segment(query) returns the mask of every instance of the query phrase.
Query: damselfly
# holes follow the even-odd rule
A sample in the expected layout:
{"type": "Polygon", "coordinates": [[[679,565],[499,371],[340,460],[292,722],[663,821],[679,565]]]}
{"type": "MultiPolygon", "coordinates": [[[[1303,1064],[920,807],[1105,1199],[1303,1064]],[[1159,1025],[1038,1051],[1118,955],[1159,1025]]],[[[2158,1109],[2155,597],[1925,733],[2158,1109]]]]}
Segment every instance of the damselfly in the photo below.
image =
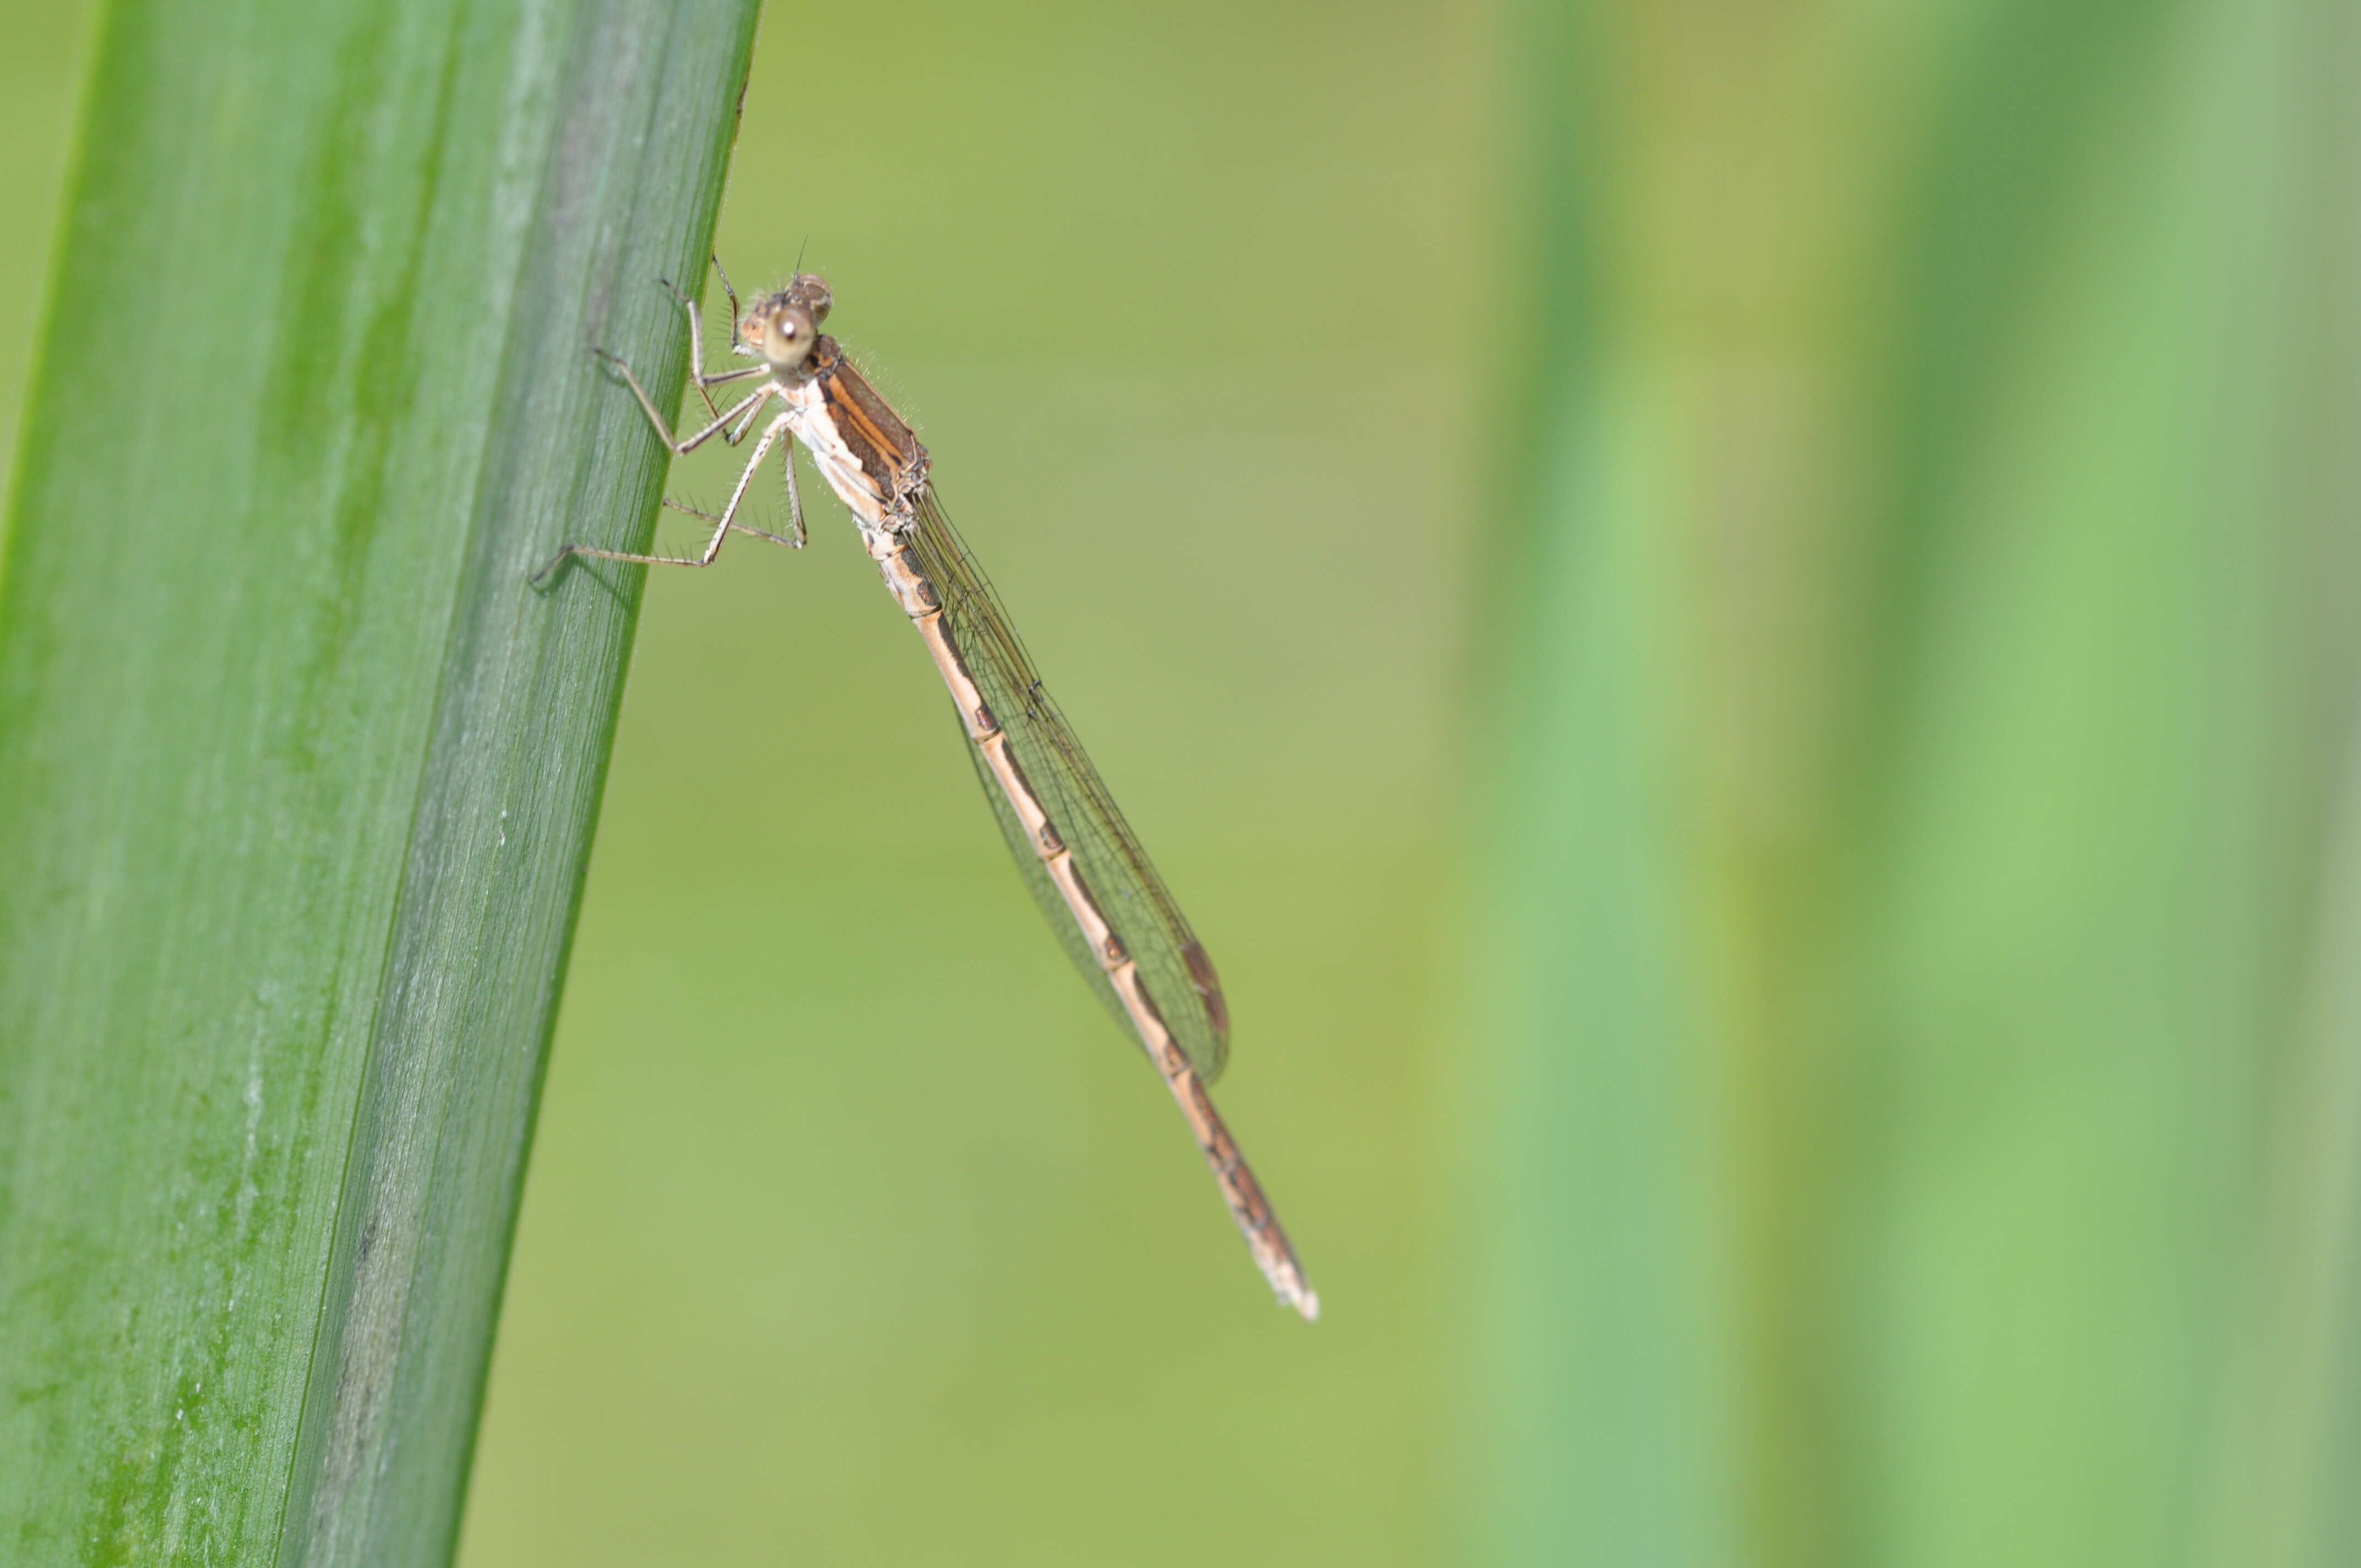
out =
{"type": "Polygon", "coordinates": [[[800,547],[806,537],[792,454],[797,439],[853,515],[867,550],[945,679],[986,795],[1028,887],[1093,991],[1135,1036],[1180,1105],[1257,1265],[1281,1301],[1312,1320],[1319,1304],[1271,1208],[1205,1090],[1225,1063],[1229,1019],[1214,968],[1042,684],[987,580],[943,511],[931,485],[928,451],[829,337],[818,333],[832,300],[819,277],[799,272],[784,290],[756,299],[742,315],[730,284],[733,352],[758,364],[708,375],[696,302],[675,291],[690,330],[691,378],[712,419],[690,435],[676,435],[627,364],[607,353],[672,451],[685,455],[714,436],[737,446],[777,400],[726,504],[717,515],[680,507],[713,525],[703,552],[695,557],[637,554],[569,543],[533,578],[538,583],[571,555],[652,565],[709,565],[733,530],[800,547]],[[780,451],[791,508],[792,538],[782,538],[738,521],[755,474],[774,447],[780,451]],[[712,389],[752,380],[760,384],[725,411],[712,401],[712,389]]]}

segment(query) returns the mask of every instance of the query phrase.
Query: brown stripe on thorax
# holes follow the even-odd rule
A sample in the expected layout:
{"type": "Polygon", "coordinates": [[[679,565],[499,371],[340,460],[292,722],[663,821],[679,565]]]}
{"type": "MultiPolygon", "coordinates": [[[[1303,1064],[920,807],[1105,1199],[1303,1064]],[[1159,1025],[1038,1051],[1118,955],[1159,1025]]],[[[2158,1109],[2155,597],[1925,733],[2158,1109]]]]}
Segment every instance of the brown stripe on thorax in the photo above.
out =
{"type": "Polygon", "coordinates": [[[827,414],[845,445],[892,500],[914,497],[925,488],[928,455],[913,432],[858,371],[833,338],[822,334],[815,345],[810,361],[812,378],[818,388],[827,414]]]}

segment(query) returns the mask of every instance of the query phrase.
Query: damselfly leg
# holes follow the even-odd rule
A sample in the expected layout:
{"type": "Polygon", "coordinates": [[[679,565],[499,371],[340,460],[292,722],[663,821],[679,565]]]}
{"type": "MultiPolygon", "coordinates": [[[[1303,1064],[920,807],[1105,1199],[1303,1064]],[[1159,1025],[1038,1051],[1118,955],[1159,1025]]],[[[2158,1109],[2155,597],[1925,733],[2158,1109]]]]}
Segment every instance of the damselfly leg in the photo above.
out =
{"type": "MultiPolygon", "coordinates": [[[[784,411],[767,423],[721,512],[716,516],[667,499],[666,505],[715,524],[704,550],[697,556],[673,556],[618,551],[579,543],[567,543],[530,578],[537,585],[570,556],[585,556],[630,564],[710,565],[729,532],[735,530],[794,548],[803,547],[806,532],[794,469],[792,432],[788,416],[784,411]],[[774,444],[781,448],[792,521],[791,537],[784,538],[735,521],[755,473],[774,444]]],[[[696,302],[662,279],[658,282],[681,304],[688,320],[692,381],[714,415],[709,422],[688,436],[676,435],[624,359],[604,348],[593,348],[599,358],[619,371],[653,427],[675,455],[687,455],[718,433],[726,445],[735,447],[748,436],[765,402],[781,391],[775,381],[769,381],[724,411],[714,407],[708,389],[773,373],[768,364],[708,376],[703,368],[701,326],[696,302]]],[[[731,291],[733,338],[735,334],[735,291],[731,291]]]]}

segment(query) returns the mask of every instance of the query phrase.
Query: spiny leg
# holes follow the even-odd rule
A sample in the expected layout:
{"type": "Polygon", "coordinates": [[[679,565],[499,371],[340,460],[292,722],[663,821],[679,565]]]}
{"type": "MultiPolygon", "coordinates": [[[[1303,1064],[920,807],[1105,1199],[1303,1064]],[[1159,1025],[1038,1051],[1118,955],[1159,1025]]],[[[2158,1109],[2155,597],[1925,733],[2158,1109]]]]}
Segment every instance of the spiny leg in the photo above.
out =
{"type": "MultiPolygon", "coordinates": [[[[649,395],[622,357],[600,347],[593,351],[622,375],[655,429],[674,454],[685,455],[744,414],[751,421],[752,411],[779,389],[774,384],[767,384],[725,412],[717,415],[712,422],[687,438],[675,438],[649,395]]],[[[737,436],[725,435],[725,444],[734,445],[742,436],[742,428],[737,436]]]]}
{"type": "Polygon", "coordinates": [[[723,287],[730,305],[731,328],[731,346],[733,351],[741,351],[739,334],[740,307],[738,296],[716,254],[709,257],[711,264],[723,287]]]}
{"type": "MultiPolygon", "coordinates": [[[[665,278],[657,282],[682,306],[688,319],[692,362],[691,381],[708,406],[709,415],[719,413],[708,389],[766,373],[767,366],[749,367],[708,376],[703,370],[701,322],[697,303],[665,278]]],[[[730,304],[731,341],[733,351],[739,349],[737,297],[724,275],[723,281],[730,304]]]]}
{"type": "MultiPolygon", "coordinates": [[[[782,433],[780,444],[793,524],[791,538],[785,538],[732,520],[726,524],[730,529],[798,550],[805,546],[806,532],[793,462],[794,436],[791,430],[782,433]]],[[[667,497],[663,505],[681,512],[719,525],[723,519],[667,497]]],[[[734,446],[742,437],[758,411],[750,409],[738,431],[724,434],[724,440],[734,446]]]]}
{"type": "Polygon", "coordinates": [[[676,557],[616,551],[581,543],[566,543],[530,580],[537,586],[568,557],[579,555],[629,564],[675,565],[699,567],[710,565],[735,523],[735,517],[752,477],[773,446],[787,432],[788,413],[784,411],[770,422],[756,444],[724,510],[713,521],[717,526],[699,557],[676,557]]]}
{"type": "Polygon", "coordinates": [[[770,372],[768,366],[752,366],[692,381],[711,413],[718,415],[718,407],[711,394],[710,388],[740,381],[770,372]]]}
{"type": "MultiPolygon", "coordinates": [[[[765,540],[774,543],[792,548],[801,548],[795,539],[777,535],[744,523],[733,521],[728,525],[731,531],[765,540]]],[[[717,522],[720,520],[716,514],[708,513],[667,496],[663,503],[665,508],[710,522],[717,522]]]]}
{"type": "MultiPolygon", "coordinates": [[[[684,309],[689,322],[692,380],[702,389],[746,378],[765,372],[768,367],[760,365],[708,375],[703,369],[701,324],[697,303],[666,279],[659,279],[658,282],[684,309]]],[[[738,334],[738,300],[724,275],[723,281],[730,302],[732,349],[741,349],[738,334]]]]}
{"type": "Polygon", "coordinates": [[[791,432],[782,444],[782,459],[791,515],[792,548],[802,549],[807,542],[807,533],[796,481],[793,437],[791,432]]]}
{"type": "Polygon", "coordinates": [[[733,447],[742,441],[756,416],[757,408],[748,408],[743,419],[736,428],[723,436],[725,444],[733,447]]]}

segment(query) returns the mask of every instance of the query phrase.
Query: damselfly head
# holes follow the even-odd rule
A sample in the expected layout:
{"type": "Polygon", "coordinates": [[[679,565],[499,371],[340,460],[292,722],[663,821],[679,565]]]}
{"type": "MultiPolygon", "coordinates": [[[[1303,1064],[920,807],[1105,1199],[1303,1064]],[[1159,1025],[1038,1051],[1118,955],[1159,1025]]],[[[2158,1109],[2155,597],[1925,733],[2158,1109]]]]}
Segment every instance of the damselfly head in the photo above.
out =
{"type": "Polygon", "coordinates": [[[816,314],[789,291],[765,297],[756,302],[739,323],[739,339],[778,369],[791,369],[800,365],[809,354],[818,336],[816,314]]]}
{"type": "Polygon", "coordinates": [[[818,275],[798,272],[783,292],[785,296],[802,304],[810,311],[815,324],[825,323],[833,301],[828,286],[818,275]]]}

